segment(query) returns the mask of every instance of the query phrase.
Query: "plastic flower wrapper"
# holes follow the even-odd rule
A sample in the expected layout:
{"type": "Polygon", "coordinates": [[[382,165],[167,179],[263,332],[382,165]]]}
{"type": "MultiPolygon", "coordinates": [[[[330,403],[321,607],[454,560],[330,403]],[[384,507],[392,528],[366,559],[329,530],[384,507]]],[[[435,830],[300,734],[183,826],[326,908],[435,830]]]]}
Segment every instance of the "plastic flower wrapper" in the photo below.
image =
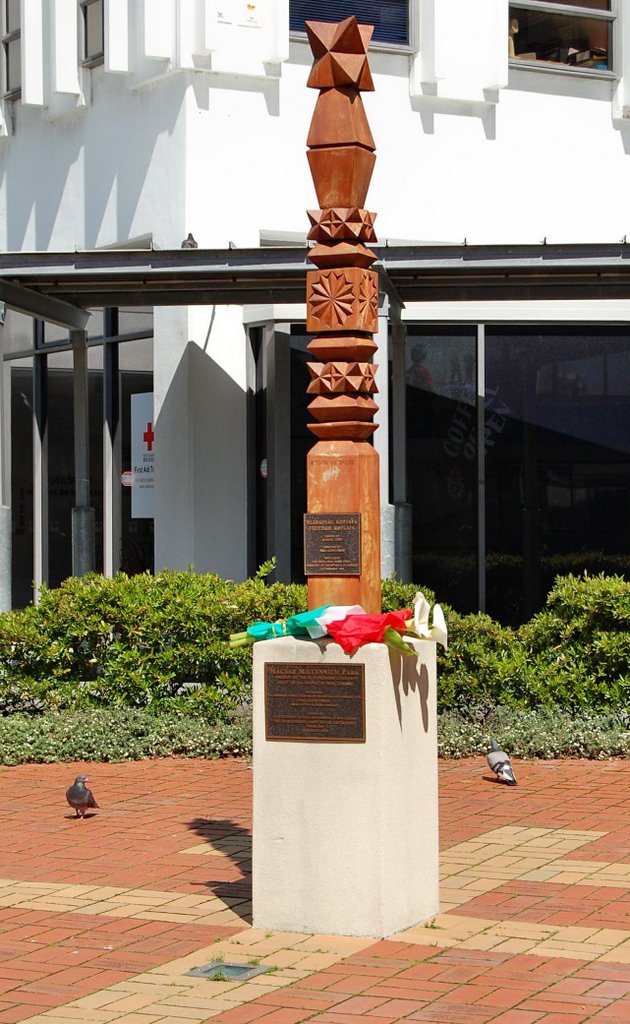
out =
{"type": "MultiPolygon", "coordinates": [[[[231,647],[244,646],[262,640],[288,636],[308,638],[312,636],[310,629],[321,629],[316,620],[325,613],[331,606],[325,605],[309,611],[291,616],[286,619],[273,622],[258,621],[249,626],[245,632],[231,634],[229,642],[231,647]]],[[[319,632],[315,635],[324,635],[319,632]]]]}
{"type": "Polygon", "coordinates": [[[377,642],[390,642],[392,633],[399,635],[406,632],[413,613],[409,608],[405,610],[378,614],[351,614],[341,621],[328,623],[328,632],[336,642],[338,642],[345,652],[351,654],[363,644],[377,642]]]}
{"type": "Polygon", "coordinates": [[[331,605],[326,608],[322,615],[317,615],[314,624],[307,626],[309,634],[312,638],[321,638],[329,634],[328,624],[341,621],[351,615],[365,615],[365,610],[361,605],[343,606],[335,606],[331,605]]]}

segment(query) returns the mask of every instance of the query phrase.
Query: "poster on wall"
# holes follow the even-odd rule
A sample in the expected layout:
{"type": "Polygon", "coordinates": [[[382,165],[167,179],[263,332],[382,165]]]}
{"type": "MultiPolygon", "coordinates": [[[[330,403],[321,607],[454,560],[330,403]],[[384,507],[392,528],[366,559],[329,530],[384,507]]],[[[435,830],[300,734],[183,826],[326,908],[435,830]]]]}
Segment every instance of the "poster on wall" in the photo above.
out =
{"type": "Polygon", "coordinates": [[[132,465],[131,518],[154,518],[155,450],[155,436],[153,426],[153,393],[131,394],[131,461],[132,465]]]}

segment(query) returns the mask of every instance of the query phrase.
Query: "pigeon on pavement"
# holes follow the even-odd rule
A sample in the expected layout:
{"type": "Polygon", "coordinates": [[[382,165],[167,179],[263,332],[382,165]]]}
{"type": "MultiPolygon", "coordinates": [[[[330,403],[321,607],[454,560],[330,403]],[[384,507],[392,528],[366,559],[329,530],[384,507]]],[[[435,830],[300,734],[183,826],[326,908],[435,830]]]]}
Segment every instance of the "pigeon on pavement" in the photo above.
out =
{"type": "Polygon", "coordinates": [[[494,738],[491,742],[491,748],[487,756],[487,762],[489,767],[496,775],[499,780],[504,782],[508,785],[517,785],[517,781],[509,757],[501,748],[494,738]]]}
{"type": "Polygon", "coordinates": [[[88,808],[98,808],[99,806],[90,790],[85,785],[89,778],[83,774],[76,777],[74,784],[67,789],[66,794],[66,798],[71,807],[75,809],[77,818],[83,819],[88,808]]]}

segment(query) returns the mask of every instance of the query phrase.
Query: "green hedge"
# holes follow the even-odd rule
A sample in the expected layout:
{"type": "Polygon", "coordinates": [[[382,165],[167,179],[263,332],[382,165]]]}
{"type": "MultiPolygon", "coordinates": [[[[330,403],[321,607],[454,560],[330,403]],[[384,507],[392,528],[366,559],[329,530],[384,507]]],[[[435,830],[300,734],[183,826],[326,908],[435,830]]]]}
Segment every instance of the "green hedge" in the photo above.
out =
{"type": "MultiPolygon", "coordinates": [[[[267,565],[253,579],[238,584],[211,574],[165,571],[155,575],[71,578],[56,590],[44,590],[39,605],[0,615],[0,714],[112,707],[143,709],[153,713],[201,716],[207,722],[226,722],[250,703],[251,691],[251,650],[229,647],[228,637],[258,619],[275,620],[306,609],[306,591],[302,585],[266,584],[267,565]]],[[[569,577],[558,577],[542,611],[519,629],[504,627],[486,615],[462,615],[445,607],[449,631],[449,649],[439,653],[438,699],[440,710],[457,710],[474,721],[500,704],[520,708],[560,708],[575,713],[585,709],[624,716],[630,709],[630,583],[620,576],[569,577]]],[[[418,586],[387,579],[383,584],[383,610],[409,607],[418,586]]],[[[436,596],[422,587],[432,603],[436,596]]]]}
{"type": "MultiPolygon", "coordinates": [[[[37,715],[17,714],[0,718],[0,765],[75,761],[112,762],[162,757],[198,757],[250,756],[252,747],[250,715],[239,716],[234,722],[210,725],[202,718],[166,713],[159,716],[146,711],[119,708],[61,712],[51,711],[37,715]]],[[[552,758],[573,756],[599,759],[630,756],[630,733],[616,715],[586,712],[577,717],[558,709],[527,710],[503,707],[495,709],[482,719],[451,711],[443,712],[438,719],[438,753],[443,758],[479,757],[479,771],[486,771],[485,757],[492,737],[500,737],[503,746],[514,757],[552,758]]]]}
{"type": "Polygon", "coordinates": [[[447,616],[449,627],[449,650],[441,655],[438,692],[441,708],[490,708],[503,704],[526,708],[557,707],[576,712],[586,709],[625,715],[630,709],[630,582],[619,576],[569,576],[557,578],[542,611],[517,629],[501,626],[485,615],[460,616],[451,610],[447,616]]]}
{"type": "Polygon", "coordinates": [[[0,713],[90,707],[119,706],[202,715],[212,721],[226,720],[248,700],[251,687],[250,651],[230,648],[227,641],[230,633],[242,630],[255,618],[278,619],[303,608],[304,587],[264,583],[264,571],[252,580],[237,584],[212,574],[164,571],[155,576],[146,574],[129,577],[122,573],[111,580],[96,574],[83,578],[69,578],[56,590],[44,590],[39,603],[22,611],[0,614],[0,713]]]}

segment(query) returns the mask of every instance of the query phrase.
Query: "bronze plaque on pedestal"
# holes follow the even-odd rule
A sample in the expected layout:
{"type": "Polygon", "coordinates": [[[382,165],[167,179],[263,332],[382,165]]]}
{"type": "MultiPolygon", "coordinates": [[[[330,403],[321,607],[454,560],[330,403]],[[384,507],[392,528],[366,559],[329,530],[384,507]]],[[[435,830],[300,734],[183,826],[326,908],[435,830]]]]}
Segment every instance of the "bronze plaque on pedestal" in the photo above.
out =
{"type": "Polygon", "coordinates": [[[324,742],[365,742],[365,678],[363,665],[295,663],[266,663],[265,668],[265,726],[266,740],[324,742]]]}
{"type": "Polygon", "coordinates": [[[359,576],[361,572],[361,513],[320,514],[306,513],[304,517],[304,560],[306,576],[359,576]]]}

